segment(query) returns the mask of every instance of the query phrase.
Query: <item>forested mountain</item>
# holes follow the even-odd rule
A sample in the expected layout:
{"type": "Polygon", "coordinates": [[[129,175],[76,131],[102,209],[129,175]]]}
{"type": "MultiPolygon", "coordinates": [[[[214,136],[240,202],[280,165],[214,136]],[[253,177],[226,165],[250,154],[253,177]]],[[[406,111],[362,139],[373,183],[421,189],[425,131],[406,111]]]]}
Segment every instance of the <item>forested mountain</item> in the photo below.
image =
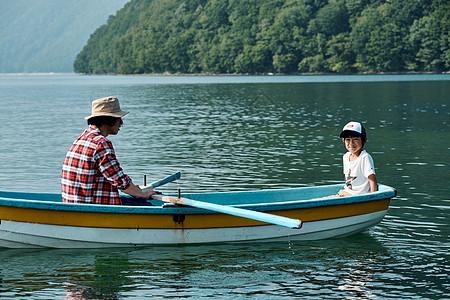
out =
{"type": "Polygon", "coordinates": [[[160,73],[267,73],[329,72],[334,73],[427,71],[441,72],[450,70],[450,2],[446,0],[222,0],[132,0],[115,16],[109,18],[107,24],[97,29],[74,62],[74,71],[82,73],[121,73],[125,74],[160,73]]]}
{"type": "Polygon", "coordinates": [[[109,15],[115,14],[118,9],[122,8],[128,0],[6,0],[0,0],[0,73],[61,72],[73,72],[73,62],[93,32],[101,25],[106,23],[109,15]]]}

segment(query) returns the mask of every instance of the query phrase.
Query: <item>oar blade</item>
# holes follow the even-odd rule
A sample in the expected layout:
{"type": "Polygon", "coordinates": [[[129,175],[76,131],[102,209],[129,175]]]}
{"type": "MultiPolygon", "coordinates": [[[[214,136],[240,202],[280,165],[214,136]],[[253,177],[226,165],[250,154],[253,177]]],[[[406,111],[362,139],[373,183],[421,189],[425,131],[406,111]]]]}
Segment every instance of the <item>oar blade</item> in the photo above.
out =
{"type": "Polygon", "coordinates": [[[255,220],[262,222],[273,224],[294,229],[300,229],[302,225],[301,220],[289,218],[285,217],[261,212],[223,205],[216,204],[184,198],[179,198],[171,196],[155,195],[154,194],[153,199],[154,199],[175,204],[180,204],[209,210],[222,213],[255,220]]]}
{"type": "Polygon", "coordinates": [[[232,215],[255,220],[263,222],[277,225],[294,229],[300,229],[303,223],[299,220],[271,214],[250,210],[228,206],[215,204],[206,202],[201,202],[194,200],[183,198],[184,205],[193,206],[232,215]]]}
{"type": "Polygon", "coordinates": [[[155,188],[163,185],[177,180],[181,178],[181,174],[182,173],[178,172],[160,180],[154,182],[149,185],[142,187],[142,190],[145,191],[151,188],[155,188]]]}

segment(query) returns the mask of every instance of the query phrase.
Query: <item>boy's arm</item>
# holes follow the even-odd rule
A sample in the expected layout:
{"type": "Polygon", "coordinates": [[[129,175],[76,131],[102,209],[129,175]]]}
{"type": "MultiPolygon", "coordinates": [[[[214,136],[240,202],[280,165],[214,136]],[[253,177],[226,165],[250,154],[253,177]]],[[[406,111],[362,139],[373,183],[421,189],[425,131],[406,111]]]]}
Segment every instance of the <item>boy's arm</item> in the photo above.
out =
{"type": "Polygon", "coordinates": [[[368,178],[370,186],[370,192],[374,192],[378,191],[378,187],[377,180],[375,174],[372,174],[368,176],[368,178]]]}

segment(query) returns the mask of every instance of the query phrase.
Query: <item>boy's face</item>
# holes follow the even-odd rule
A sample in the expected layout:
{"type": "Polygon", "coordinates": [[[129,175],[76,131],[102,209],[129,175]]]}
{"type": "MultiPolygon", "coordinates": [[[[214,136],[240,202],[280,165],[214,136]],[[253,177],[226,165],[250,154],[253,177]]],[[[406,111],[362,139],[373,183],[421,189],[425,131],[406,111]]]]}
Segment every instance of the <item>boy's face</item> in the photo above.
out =
{"type": "Polygon", "coordinates": [[[363,145],[363,143],[361,137],[359,136],[357,137],[351,136],[342,139],[344,143],[346,148],[350,153],[358,155],[362,151],[363,145]]]}

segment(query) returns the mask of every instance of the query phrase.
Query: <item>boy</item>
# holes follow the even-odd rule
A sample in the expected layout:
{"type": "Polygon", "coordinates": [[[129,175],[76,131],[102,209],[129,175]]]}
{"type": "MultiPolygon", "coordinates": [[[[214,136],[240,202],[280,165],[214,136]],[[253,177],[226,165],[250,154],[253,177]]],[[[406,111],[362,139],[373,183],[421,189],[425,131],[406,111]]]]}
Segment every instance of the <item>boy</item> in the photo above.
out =
{"type": "Polygon", "coordinates": [[[367,138],[366,132],[363,126],[358,122],[350,122],[345,125],[340,135],[348,152],[343,157],[343,168],[345,176],[345,186],[344,190],[339,191],[338,196],[348,196],[362,194],[370,192],[374,192],[378,190],[377,180],[375,175],[373,159],[363,148],[367,138]]]}

